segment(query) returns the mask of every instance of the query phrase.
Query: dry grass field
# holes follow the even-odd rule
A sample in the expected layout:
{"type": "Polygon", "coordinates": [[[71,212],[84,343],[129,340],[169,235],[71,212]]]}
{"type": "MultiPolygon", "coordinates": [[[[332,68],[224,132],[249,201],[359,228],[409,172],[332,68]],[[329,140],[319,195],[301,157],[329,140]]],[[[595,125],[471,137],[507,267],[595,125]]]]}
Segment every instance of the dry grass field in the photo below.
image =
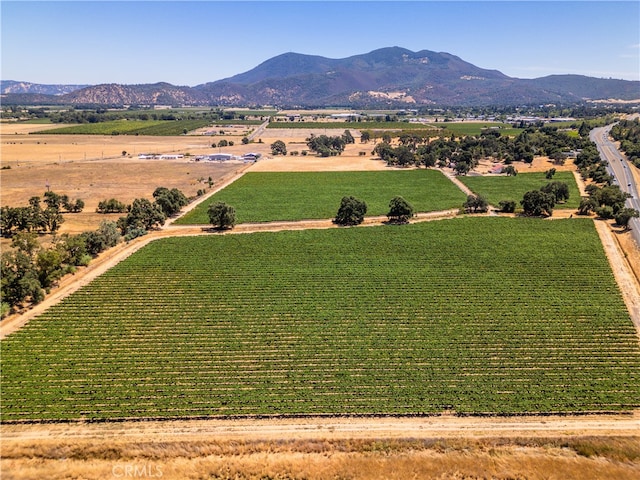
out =
{"type": "MultiPolygon", "coordinates": [[[[144,425],[136,424],[1,426],[0,465],[2,479],[71,478],[264,479],[405,478],[468,479],[640,479],[640,421],[637,411],[626,428],[615,428],[618,418],[598,418],[597,425],[585,418],[539,420],[535,428],[527,423],[507,428],[501,419],[485,419],[479,427],[476,419],[421,419],[382,430],[374,420],[361,423],[351,419],[329,425],[317,419],[302,422],[293,430],[279,427],[278,420],[243,421],[241,431],[228,422],[217,430],[204,423],[144,425]]],[[[260,138],[263,142],[241,145],[241,135],[160,137],[126,136],[59,136],[31,133],[57,126],[0,124],[2,167],[12,167],[1,171],[1,205],[26,205],[31,196],[43,194],[48,183],[51,190],[85,200],[85,212],[67,216],[60,232],[74,233],[95,228],[102,219],[119,217],[93,214],[99,201],[113,197],[127,203],[138,197],[150,197],[156,187],[180,188],[188,197],[205,187],[210,176],[217,185],[244,169],[256,171],[384,170],[389,168],[370,157],[373,144],[361,144],[355,130],[356,144],[348,146],[343,156],[324,159],[308,156],[271,157],[269,145],[278,138],[286,142],[288,151],[307,149],[304,140],[310,133],[336,135],[343,131],[318,131],[267,129],[260,138]],[[138,160],[139,153],[178,153],[195,155],[219,151],[210,144],[225,137],[236,144],[221,151],[238,155],[249,152],[263,153],[264,158],[255,164],[195,162],[188,160],[138,160]]],[[[616,235],[636,273],[640,275],[639,252],[627,235],[616,235]]],[[[553,166],[547,159],[537,159],[531,166],[515,165],[520,172],[547,170],[553,166]]],[[[487,173],[492,163],[484,161],[478,170],[487,173]]],[[[569,162],[557,170],[574,170],[569,162]]]]}

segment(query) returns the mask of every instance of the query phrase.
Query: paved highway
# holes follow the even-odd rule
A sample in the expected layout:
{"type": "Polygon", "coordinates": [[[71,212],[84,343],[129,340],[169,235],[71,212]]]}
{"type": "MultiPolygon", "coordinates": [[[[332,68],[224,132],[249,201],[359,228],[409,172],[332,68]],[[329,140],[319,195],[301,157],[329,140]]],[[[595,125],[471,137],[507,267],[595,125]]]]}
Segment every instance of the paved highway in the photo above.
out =
{"type": "MultiPolygon", "coordinates": [[[[590,140],[595,143],[602,159],[608,162],[607,170],[614,178],[614,184],[619,185],[621,190],[630,194],[632,197],[626,200],[626,206],[633,208],[640,211],[640,196],[631,169],[635,167],[627,162],[611,140],[609,138],[609,133],[613,125],[593,129],[590,133],[590,140]]],[[[640,245],[640,218],[632,218],[629,225],[632,230],[631,233],[637,245],[640,245]]]]}

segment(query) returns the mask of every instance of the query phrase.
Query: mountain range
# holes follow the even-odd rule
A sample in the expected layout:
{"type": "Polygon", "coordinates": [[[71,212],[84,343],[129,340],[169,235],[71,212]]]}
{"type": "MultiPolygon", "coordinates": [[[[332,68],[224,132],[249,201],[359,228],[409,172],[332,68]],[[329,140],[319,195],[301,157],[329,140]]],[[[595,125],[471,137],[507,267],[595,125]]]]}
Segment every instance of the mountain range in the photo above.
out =
{"type": "Polygon", "coordinates": [[[589,77],[578,75],[555,75],[534,79],[521,79],[510,77],[496,70],[483,69],[448,53],[425,50],[415,52],[399,47],[390,47],[341,59],[292,53],[286,53],[272,58],[246,72],[224,79],[191,87],[160,83],[137,85],[105,84],[89,86],[39,85],[25,82],[3,81],[0,88],[2,103],[11,104],[171,105],[178,106],[212,105],[227,106],[267,106],[294,107],[349,106],[358,108],[400,106],[405,107],[430,105],[445,106],[515,105],[549,103],[578,103],[590,100],[612,99],[627,100],[640,99],[640,82],[589,77]]]}

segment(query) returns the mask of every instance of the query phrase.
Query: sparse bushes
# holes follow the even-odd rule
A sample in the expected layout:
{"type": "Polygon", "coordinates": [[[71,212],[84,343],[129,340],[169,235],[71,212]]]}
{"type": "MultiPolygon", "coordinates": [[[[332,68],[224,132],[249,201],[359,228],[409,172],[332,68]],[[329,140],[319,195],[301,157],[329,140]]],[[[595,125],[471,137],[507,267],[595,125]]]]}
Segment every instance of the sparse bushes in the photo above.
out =
{"type": "Polygon", "coordinates": [[[505,213],[514,213],[516,208],[516,202],[512,200],[503,200],[498,203],[499,209],[500,212],[505,213]]]}

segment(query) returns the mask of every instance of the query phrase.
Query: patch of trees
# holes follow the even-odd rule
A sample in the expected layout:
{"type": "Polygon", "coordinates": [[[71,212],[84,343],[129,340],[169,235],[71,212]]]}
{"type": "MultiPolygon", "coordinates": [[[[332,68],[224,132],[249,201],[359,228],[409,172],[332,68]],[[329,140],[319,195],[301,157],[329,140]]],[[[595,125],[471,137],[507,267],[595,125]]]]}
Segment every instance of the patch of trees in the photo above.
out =
{"type": "Polygon", "coordinates": [[[306,139],[306,143],[309,149],[322,157],[336,156],[342,154],[347,144],[351,144],[354,143],[354,138],[347,129],[344,134],[340,136],[312,135],[306,139]]]}
{"type": "Polygon", "coordinates": [[[586,191],[588,196],[581,199],[580,205],[577,213],[580,215],[587,215],[594,211],[598,217],[605,219],[611,219],[616,218],[616,223],[622,226],[627,226],[629,220],[634,217],[633,212],[625,211],[625,202],[627,198],[630,198],[630,194],[622,191],[618,185],[606,185],[601,187],[593,184],[586,186],[586,191]],[[621,213],[619,223],[616,216],[621,213]]]}
{"type": "Polygon", "coordinates": [[[166,217],[170,217],[178,213],[182,207],[186,206],[189,202],[187,198],[181,191],[176,188],[170,190],[165,187],[158,187],[153,193],[153,197],[166,217]]]}
{"type": "Polygon", "coordinates": [[[586,142],[581,152],[577,156],[574,162],[578,169],[581,175],[585,179],[591,179],[594,183],[601,184],[611,184],[613,179],[606,169],[606,162],[602,160],[596,146],[591,142],[586,142]]]}
{"type": "Polygon", "coordinates": [[[128,241],[146,234],[150,230],[158,228],[165,224],[166,216],[159,205],[144,198],[138,198],[129,206],[127,215],[118,219],[117,225],[125,239],[128,241]]]}
{"type": "MultiPolygon", "coordinates": [[[[515,161],[531,163],[535,156],[548,156],[558,163],[563,163],[569,150],[581,148],[589,141],[579,137],[572,137],[553,126],[529,127],[515,137],[502,136],[499,131],[491,130],[485,131],[477,136],[470,135],[457,139],[454,134],[448,137],[443,135],[434,139],[415,133],[404,133],[398,136],[398,145],[393,147],[391,137],[384,138],[373,148],[372,155],[376,155],[389,165],[399,166],[452,167],[458,175],[465,175],[476,167],[481,158],[492,158],[502,161],[508,165],[515,161]]],[[[507,169],[506,173],[512,175],[518,174],[515,169],[507,169]]]]}
{"type": "Polygon", "coordinates": [[[84,201],[80,199],[70,201],[68,195],[60,195],[50,191],[44,193],[43,198],[36,196],[29,198],[29,206],[17,207],[3,206],[0,210],[0,229],[4,237],[11,237],[19,232],[56,233],[64,221],[63,213],[80,213],[84,207],[84,201]]]}
{"type": "Polygon", "coordinates": [[[78,266],[85,266],[101,252],[116,245],[121,239],[115,223],[104,221],[97,230],[76,235],[63,234],[59,237],[55,237],[52,246],[48,248],[40,246],[36,232],[20,232],[14,235],[11,245],[12,249],[1,254],[1,275],[0,284],[1,312],[2,318],[24,306],[34,305],[42,301],[45,295],[64,275],[75,272],[78,266]]]}
{"type": "Polygon", "coordinates": [[[144,235],[149,231],[160,227],[165,224],[166,219],[178,213],[183,206],[187,205],[189,201],[185,195],[179,190],[175,188],[171,189],[164,187],[158,187],[153,193],[154,202],[144,198],[134,199],[133,203],[126,208],[126,215],[118,219],[117,225],[125,239],[128,241],[138,237],[144,235]]]}
{"type": "Polygon", "coordinates": [[[558,203],[565,203],[569,198],[569,188],[567,184],[563,182],[554,181],[549,183],[538,190],[527,191],[524,195],[521,203],[524,215],[535,216],[552,216],[554,207],[558,203]]]}
{"type": "Polygon", "coordinates": [[[106,214],[113,213],[125,213],[127,210],[127,206],[125,203],[121,202],[114,198],[111,199],[100,201],[96,210],[96,213],[106,214]]]}
{"type": "Polygon", "coordinates": [[[625,153],[629,161],[639,168],[640,168],[640,120],[637,118],[633,120],[622,120],[612,127],[610,133],[614,139],[620,142],[620,147],[625,153]]]}

